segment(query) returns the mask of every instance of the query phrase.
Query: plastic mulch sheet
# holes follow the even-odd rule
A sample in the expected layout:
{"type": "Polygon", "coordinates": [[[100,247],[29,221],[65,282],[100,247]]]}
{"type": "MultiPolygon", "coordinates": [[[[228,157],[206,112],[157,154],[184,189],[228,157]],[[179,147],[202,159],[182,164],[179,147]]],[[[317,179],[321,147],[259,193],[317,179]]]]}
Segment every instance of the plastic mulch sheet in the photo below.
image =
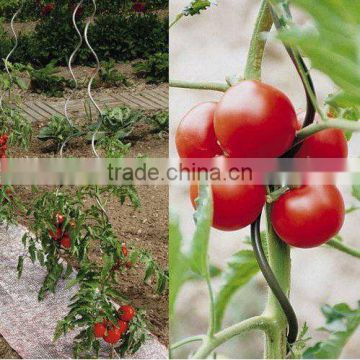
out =
{"type": "MultiPolygon", "coordinates": [[[[49,294],[42,303],[37,301],[37,293],[44,277],[44,270],[37,264],[33,265],[29,261],[25,261],[22,278],[18,280],[16,271],[18,258],[23,252],[23,247],[21,239],[26,229],[20,226],[10,226],[0,225],[0,332],[12,348],[23,358],[47,359],[58,358],[72,358],[72,340],[76,333],[71,333],[53,344],[52,339],[57,321],[67,314],[69,299],[77,289],[65,289],[65,282],[59,283],[56,294],[49,294]]],[[[159,343],[155,337],[151,337],[132,358],[143,359],[167,359],[167,348],[159,343]]],[[[109,358],[109,348],[103,347],[101,357],[109,358]]]]}

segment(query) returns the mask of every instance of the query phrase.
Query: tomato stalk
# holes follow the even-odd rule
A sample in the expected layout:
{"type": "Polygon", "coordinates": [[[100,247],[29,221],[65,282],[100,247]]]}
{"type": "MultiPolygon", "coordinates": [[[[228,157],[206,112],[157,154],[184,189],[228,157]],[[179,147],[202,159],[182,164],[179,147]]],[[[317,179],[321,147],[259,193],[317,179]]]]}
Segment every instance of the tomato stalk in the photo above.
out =
{"type": "Polygon", "coordinates": [[[308,137],[320,131],[325,129],[336,128],[353,132],[360,132],[360,123],[342,119],[333,119],[330,121],[324,121],[319,123],[315,123],[308,126],[304,128],[297,132],[296,138],[294,144],[295,145],[301,142],[308,137]]]}
{"type": "Polygon", "coordinates": [[[360,258],[360,250],[347,245],[343,243],[343,242],[336,239],[331,239],[325,244],[327,245],[338,250],[356,258],[360,258]]]}
{"type": "Polygon", "coordinates": [[[170,80],[169,85],[171,87],[202,90],[210,90],[224,92],[230,87],[229,84],[225,83],[215,82],[194,82],[190,81],[174,80],[170,80]]]}
{"type": "MultiPolygon", "coordinates": [[[[267,236],[268,256],[268,262],[284,293],[288,296],[290,289],[290,273],[291,267],[290,250],[288,246],[278,238],[272,226],[270,218],[270,213],[271,205],[267,204],[266,209],[267,236]]],[[[273,320],[276,324],[267,334],[265,348],[265,358],[286,358],[287,348],[287,343],[286,339],[287,333],[287,320],[283,310],[280,305],[277,299],[270,290],[268,295],[268,299],[264,314],[273,320]]]]}
{"type": "Polygon", "coordinates": [[[273,330],[274,324],[271,319],[265,316],[256,316],[229,327],[217,333],[211,338],[207,338],[204,340],[202,345],[194,355],[192,358],[195,359],[202,359],[206,358],[218,347],[228,341],[234,337],[253,330],[259,330],[263,331],[271,336],[273,330]]]}
{"type": "Polygon", "coordinates": [[[247,60],[244,77],[249,80],[261,80],[261,68],[264,52],[266,41],[262,36],[262,32],[269,32],[273,24],[272,18],[269,5],[267,0],[262,0],[256,21],[253,33],[250,44],[247,60]]]}

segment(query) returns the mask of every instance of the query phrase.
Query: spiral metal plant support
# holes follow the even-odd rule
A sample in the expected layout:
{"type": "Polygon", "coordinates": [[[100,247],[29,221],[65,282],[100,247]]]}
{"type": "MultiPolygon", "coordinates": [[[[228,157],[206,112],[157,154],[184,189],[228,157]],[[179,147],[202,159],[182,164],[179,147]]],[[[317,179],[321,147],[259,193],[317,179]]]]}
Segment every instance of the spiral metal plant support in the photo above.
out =
{"type": "Polygon", "coordinates": [[[96,61],[96,68],[91,77],[88,84],[88,96],[91,102],[95,107],[98,112],[99,118],[96,129],[92,137],[91,145],[93,152],[98,159],[100,157],[96,151],[95,142],[96,136],[101,126],[102,122],[102,112],[100,108],[93,97],[92,92],[92,88],[93,82],[96,77],[100,71],[100,62],[96,52],[91,45],[88,38],[88,33],[89,27],[91,23],[94,19],[96,14],[97,8],[96,0],[92,0],[93,5],[94,9],[91,17],[87,21],[84,32],[84,37],[86,44],[90,50],[94,57],[96,61]]]}
{"type": "Polygon", "coordinates": [[[259,265],[261,271],[266,281],[273,293],[277,299],[286,316],[289,327],[287,338],[288,344],[292,344],[296,341],[298,332],[298,323],[296,315],[294,310],[291,304],[286,295],[283,291],[270,266],[267,259],[264,251],[262,245],[260,230],[260,226],[261,214],[256,221],[251,224],[251,239],[256,259],[259,265]]]}
{"type": "MultiPolygon", "coordinates": [[[[71,93],[68,97],[65,103],[64,107],[64,111],[65,117],[71,127],[74,127],[73,123],[69,115],[68,111],[68,107],[69,103],[72,98],[74,92],[78,87],[78,82],[72,67],[72,64],[75,58],[83,43],[83,38],[81,33],[77,25],[76,17],[79,9],[85,0],[81,0],[77,5],[74,10],[72,15],[72,19],[73,25],[79,38],[79,42],[71,55],[68,62],[68,68],[74,82],[74,88],[71,93]]],[[[60,149],[60,157],[64,156],[63,155],[63,151],[67,143],[71,140],[73,136],[69,136],[63,143],[60,149]]]]}
{"type": "MultiPolygon", "coordinates": [[[[264,277],[269,286],[280,305],[286,317],[288,324],[288,330],[287,339],[288,345],[292,344],[296,341],[298,333],[298,321],[294,310],[287,296],[282,289],[275,275],[270,266],[263,249],[261,240],[260,227],[261,214],[256,221],[251,224],[251,240],[257,262],[264,277]]],[[[303,128],[313,123],[315,118],[316,110],[312,100],[312,96],[316,98],[316,94],[314,85],[308,69],[299,52],[284,44],[285,48],[293,63],[300,77],[306,94],[307,106],[305,118],[304,122],[302,126],[303,128]],[[305,75],[305,80],[302,76],[305,75]],[[312,94],[309,93],[311,90],[312,94]]],[[[270,9],[273,21],[277,30],[281,30],[283,26],[281,21],[272,7],[270,5],[270,9]]],[[[282,157],[287,158],[293,157],[301,145],[298,144],[285,153],[282,157]]],[[[291,14],[288,6],[284,6],[285,17],[291,20],[291,14]]]]}
{"type": "MultiPolygon", "coordinates": [[[[10,81],[9,92],[9,96],[10,96],[13,79],[8,65],[9,64],[9,60],[17,48],[18,46],[18,38],[14,25],[15,20],[22,10],[24,5],[24,0],[22,0],[19,8],[15,13],[12,18],[10,24],[11,30],[13,34],[15,41],[14,47],[11,50],[6,57],[4,61],[5,69],[9,77],[10,81]]],[[[3,109],[3,93],[0,98],[0,108],[3,109]]]]}

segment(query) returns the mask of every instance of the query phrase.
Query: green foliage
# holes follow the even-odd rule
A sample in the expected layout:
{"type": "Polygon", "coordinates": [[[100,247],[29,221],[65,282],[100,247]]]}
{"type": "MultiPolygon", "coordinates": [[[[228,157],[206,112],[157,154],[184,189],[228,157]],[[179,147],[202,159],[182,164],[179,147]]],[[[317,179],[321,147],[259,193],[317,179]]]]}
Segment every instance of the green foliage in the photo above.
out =
{"type": "MultiPolygon", "coordinates": [[[[300,27],[293,24],[286,30],[282,31],[278,36],[288,44],[298,46],[304,54],[310,58],[312,66],[318,69],[328,76],[342,89],[341,93],[336,97],[343,102],[354,105],[360,105],[360,61],[358,56],[360,49],[360,45],[358,39],[358,28],[360,24],[360,2],[350,0],[342,1],[320,0],[315,3],[310,0],[292,0],[292,3],[299,6],[313,17],[314,22],[314,26],[300,27]]],[[[283,0],[277,0],[278,3],[283,3],[283,0]]]]}
{"type": "MultiPolygon", "coordinates": [[[[96,139],[98,140],[106,136],[110,136],[115,139],[122,140],[128,137],[133,131],[135,125],[145,117],[141,111],[135,110],[125,106],[121,106],[110,109],[111,108],[107,108],[103,113],[101,117],[101,125],[97,134],[96,139]]],[[[97,124],[90,126],[90,132],[95,131],[98,126],[97,124]]]]}
{"type": "Polygon", "coordinates": [[[104,136],[99,140],[97,145],[105,151],[105,157],[108,158],[121,158],[125,156],[129,151],[131,147],[131,143],[123,143],[122,141],[112,137],[104,136]]]}
{"type": "Polygon", "coordinates": [[[360,324],[360,302],[357,309],[351,309],[346,303],[341,303],[332,307],[328,305],[326,305],[321,308],[322,312],[326,319],[326,324],[320,329],[328,334],[327,339],[317,343],[313,346],[307,349],[303,354],[303,358],[308,359],[338,359],[341,355],[342,350],[349,340],[360,324]]]}
{"type": "Polygon", "coordinates": [[[99,78],[101,86],[107,86],[109,87],[122,85],[126,86],[130,86],[131,85],[130,81],[126,78],[126,76],[119,72],[115,67],[116,62],[112,59],[110,60],[101,62],[101,68],[99,74],[99,78]]]}
{"type": "Polygon", "coordinates": [[[191,16],[196,15],[202,13],[200,12],[207,9],[212,5],[216,5],[216,3],[215,1],[207,0],[192,0],[190,4],[184,8],[183,13],[186,16],[190,15],[191,16]]]}
{"type": "Polygon", "coordinates": [[[39,133],[38,138],[43,141],[54,140],[57,145],[63,144],[65,140],[69,139],[71,137],[75,137],[83,135],[82,131],[70,125],[65,116],[55,114],[51,117],[47,125],[42,128],[39,133]]]}
{"type": "MultiPolygon", "coordinates": [[[[141,249],[131,248],[130,254],[124,252],[122,243],[117,237],[102,204],[102,197],[114,196],[123,204],[128,197],[135,207],[139,205],[134,186],[77,187],[75,192],[55,190],[50,192],[40,193],[34,188],[32,204],[28,208],[26,216],[32,219],[30,231],[23,236],[22,241],[26,254],[19,257],[17,269],[20,278],[27,258],[33,263],[37,262],[47,270],[38,295],[40,301],[50,292],[55,293],[59,282],[63,280],[67,280],[67,289],[77,285],[77,290],[69,305],[69,312],[57,325],[54,336],[54,341],[73,330],[79,331],[74,340],[74,358],[91,358],[98,355],[100,341],[94,338],[93,325],[105,319],[116,325],[119,317],[118,310],[112,301],[120,303],[130,303],[118,288],[118,275],[126,276],[128,262],[143,264],[145,272],[144,282],[155,284],[155,289],[159,294],[166,289],[168,276],[166,271],[160,268],[148,252],[141,249]],[[54,240],[49,232],[57,229],[55,213],[64,215],[64,221],[61,225],[62,231],[68,233],[71,240],[71,249],[62,249],[58,241],[54,240]],[[94,262],[89,251],[90,242],[96,240],[102,260],[94,262]],[[63,258],[64,252],[72,258],[72,264],[77,263],[78,271],[75,276],[71,265],[65,265],[63,258]]],[[[148,337],[148,333],[144,311],[136,308],[137,314],[129,324],[129,329],[123,336],[116,350],[121,355],[135,353],[148,337]]]]}
{"type": "Polygon", "coordinates": [[[252,250],[241,250],[233,255],[229,260],[221,276],[222,284],[215,297],[216,311],[216,328],[220,329],[225,310],[232,297],[235,293],[238,290],[247,283],[260,271],[254,254],[252,250]]]}
{"type": "MultiPolygon", "coordinates": [[[[0,59],[5,59],[8,54],[12,48],[12,42],[7,32],[5,31],[3,19],[0,16],[0,59]]],[[[4,67],[4,65],[2,62],[1,64],[1,69],[5,68],[4,67]]],[[[6,1],[8,0],[3,0],[6,1]]]]}
{"type": "Polygon", "coordinates": [[[0,131],[1,135],[8,134],[9,138],[8,142],[9,146],[19,146],[24,149],[28,149],[30,142],[32,134],[32,129],[31,125],[28,120],[24,117],[23,113],[18,109],[9,107],[4,104],[0,111],[0,131]]]}
{"type": "MultiPolygon", "coordinates": [[[[22,11],[18,15],[17,20],[23,21],[34,20],[38,17],[40,13],[40,9],[36,4],[34,0],[24,0],[24,5],[22,11]]],[[[0,0],[0,12],[1,16],[5,18],[9,22],[18,9],[19,9],[21,4],[21,0],[0,0]]]]}
{"type": "Polygon", "coordinates": [[[146,121],[152,126],[152,130],[156,133],[162,134],[164,133],[168,133],[169,131],[169,112],[167,111],[159,111],[154,114],[146,118],[146,121]]]}
{"type": "Polygon", "coordinates": [[[295,343],[292,345],[290,354],[289,358],[294,359],[301,359],[305,348],[306,348],[307,344],[308,341],[312,339],[308,335],[307,337],[309,329],[307,324],[305,322],[301,330],[295,343]]]}
{"type": "Polygon", "coordinates": [[[24,81],[20,75],[20,74],[26,70],[21,64],[13,64],[9,62],[7,63],[10,74],[10,75],[5,71],[1,73],[0,74],[0,89],[4,91],[8,91],[13,87],[11,86],[16,86],[20,89],[23,90],[27,90],[28,86],[24,81]]]}
{"type": "Polygon", "coordinates": [[[97,16],[94,26],[91,31],[90,40],[98,54],[100,58],[111,58],[120,61],[131,60],[139,58],[146,58],[151,55],[160,52],[168,52],[168,24],[167,20],[160,20],[158,16],[154,14],[139,15],[135,14],[128,15],[124,14],[117,15],[113,14],[97,16]]]}
{"type": "Polygon", "coordinates": [[[157,53],[150,56],[145,60],[137,63],[133,65],[136,74],[140,77],[145,78],[148,83],[154,83],[167,82],[169,73],[169,57],[168,53],[157,53]]]}
{"type": "Polygon", "coordinates": [[[36,69],[31,66],[30,65],[26,67],[28,72],[30,76],[30,88],[33,92],[42,93],[46,94],[48,96],[61,97],[67,87],[72,87],[74,83],[70,80],[66,79],[62,76],[57,75],[59,72],[61,70],[55,67],[55,62],[51,61],[49,64],[42,68],[36,69]]]}
{"type": "Polygon", "coordinates": [[[169,311],[171,316],[173,315],[176,299],[180,289],[187,279],[187,274],[189,270],[189,265],[187,255],[183,251],[182,247],[183,243],[183,240],[178,219],[171,211],[170,215],[169,230],[169,262],[171,266],[170,277],[169,311]]]}
{"type": "Polygon", "coordinates": [[[208,246],[213,215],[213,209],[211,187],[204,185],[200,185],[200,196],[196,199],[197,205],[197,209],[194,216],[195,217],[197,226],[191,243],[191,247],[188,256],[191,268],[194,273],[204,277],[209,276],[208,255],[208,246]]]}
{"type": "MultiPolygon", "coordinates": [[[[101,59],[111,58],[117,61],[123,61],[144,58],[156,53],[168,51],[167,21],[161,19],[155,14],[139,15],[135,13],[118,13],[111,12],[98,15],[89,30],[89,41],[101,59]]],[[[59,0],[59,4],[55,7],[50,16],[42,17],[32,32],[22,34],[19,38],[19,48],[14,52],[13,60],[20,63],[28,63],[34,66],[43,66],[54,60],[58,65],[66,65],[70,55],[79,42],[72,24],[72,15],[67,1],[59,0]]],[[[83,44],[75,59],[75,63],[84,64],[93,63],[94,59],[89,49],[83,44]]],[[[4,58],[11,48],[13,43],[8,34],[0,32],[0,51],[4,58]]],[[[84,17],[77,22],[82,33],[84,29],[85,19],[84,17]]]]}

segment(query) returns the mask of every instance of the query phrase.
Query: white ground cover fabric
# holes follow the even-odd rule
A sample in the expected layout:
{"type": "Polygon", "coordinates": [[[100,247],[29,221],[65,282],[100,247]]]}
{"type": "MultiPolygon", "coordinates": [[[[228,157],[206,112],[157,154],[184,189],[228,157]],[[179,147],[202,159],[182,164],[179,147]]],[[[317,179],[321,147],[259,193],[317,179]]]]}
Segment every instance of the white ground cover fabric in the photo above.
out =
{"type": "MultiPolygon", "coordinates": [[[[37,302],[37,294],[45,274],[43,269],[38,264],[34,265],[29,261],[25,262],[22,278],[18,281],[16,272],[18,258],[23,252],[23,247],[21,239],[26,229],[20,226],[10,226],[0,225],[0,332],[12,348],[23,358],[43,359],[64,358],[72,358],[72,340],[75,333],[71,333],[53,344],[52,339],[57,321],[68,313],[67,305],[70,298],[77,289],[65,289],[65,282],[60,282],[55,295],[50,294],[41,302],[37,302]]],[[[131,358],[144,359],[167,359],[167,349],[153,337],[131,358]]],[[[103,357],[108,357],[109,349],[104,346],[103,357]]]]}

